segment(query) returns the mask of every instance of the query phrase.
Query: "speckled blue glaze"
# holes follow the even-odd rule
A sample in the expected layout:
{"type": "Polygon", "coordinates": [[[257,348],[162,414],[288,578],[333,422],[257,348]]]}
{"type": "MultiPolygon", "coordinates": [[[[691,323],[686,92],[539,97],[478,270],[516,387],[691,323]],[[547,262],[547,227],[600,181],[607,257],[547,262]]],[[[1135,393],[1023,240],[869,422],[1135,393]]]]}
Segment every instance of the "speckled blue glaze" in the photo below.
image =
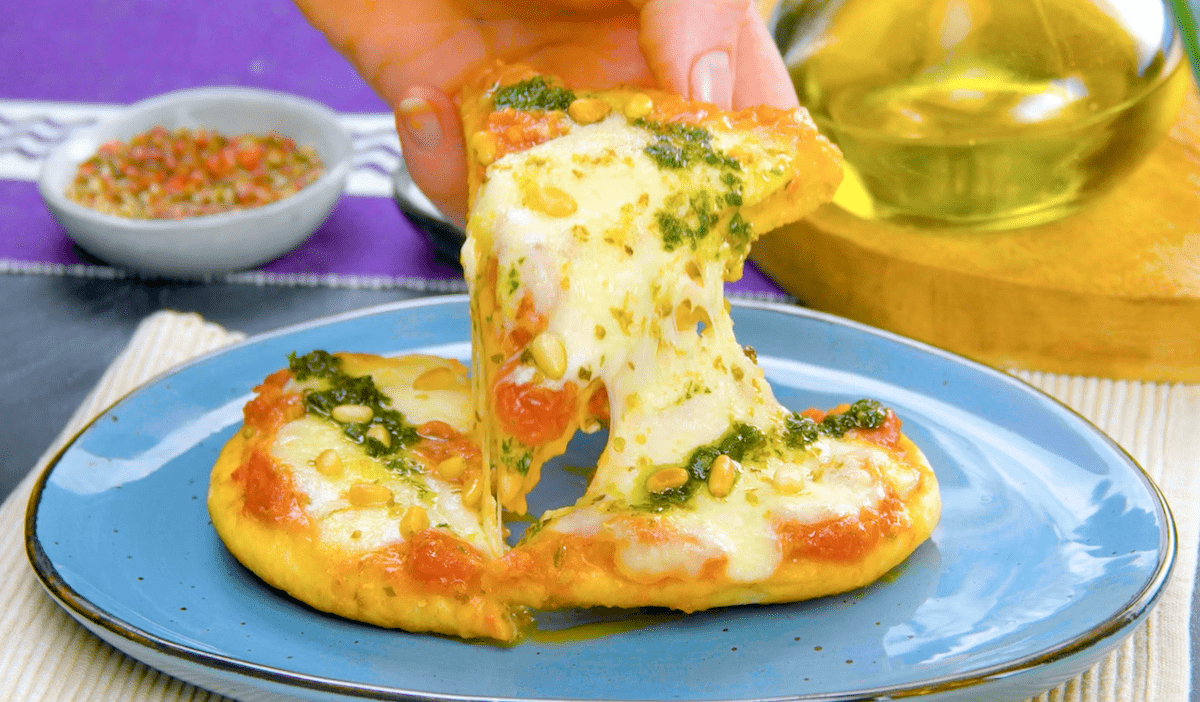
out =
{"type": "MultiPolygon", "coordinates": [[[[131,393],[84,430],[43,476],[28,513],[27,540],[32,563],[47,589],[76,619],[118,648],[186,681],[244,700],[321,699],[755,700],[785,697],[804,700],[875,699],[903,692],[929,700],[1020,699],[1078,673],[1120,642],[1152,606],[1169,574],[1175,547],[1174,526],[1160,493],[1133,461],[1091,425],[1055,401],[1012,378],[935,349],[826,315],[780,305],[734,305],[739,340],[753,346],[781,402],[797,409],[873,397],[894,408],[937,472],[944,501],[943,519],[930,541],[880,582],[841,596],[790,605],[728,608],[660,621],[637,630],[557,644],[529,642],[507,648],[374,628],[317,612],[264,585],[228,555],[210,526],[204,504],[208,472],[222,444],[236,429],[242,405],[260,379],[285,364],[285,354],[318,348],[392,354],[417,350],[466,358],[469,321],[465,298],[451,297],[387,306],[284,330],[202,358],[131,393]]],[[[531,511],[568,503],[583,490],[581,476],[552,468],[531,498],[531,511]]],[[[556,463],[578,466],[595,457],[602,439],[586,436],[556,463]]],[[[543,626],[569,626],[592,620],[593,613],[560,613],[544,618],[543,626]]]]}

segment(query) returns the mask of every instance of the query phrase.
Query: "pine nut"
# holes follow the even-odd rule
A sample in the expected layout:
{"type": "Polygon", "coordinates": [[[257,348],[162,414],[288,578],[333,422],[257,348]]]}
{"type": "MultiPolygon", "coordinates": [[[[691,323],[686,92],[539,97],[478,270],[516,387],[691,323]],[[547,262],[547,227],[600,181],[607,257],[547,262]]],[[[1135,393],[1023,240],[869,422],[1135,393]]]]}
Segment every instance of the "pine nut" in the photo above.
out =
{"type": "Polygon", "coordinates": [[[446,480],[456,480],[461,477],[466,468],[466,462],[464,458],[456,455],[448,458],[440,462],[435,469],[438,476],[446,480]]]}
{"type": "Polygon", "coordinates": [[[519,497],[521,488],[524,482],[523,477],[518,474],[513,472],[505,471],[499,477],[499,498],[502,505],[509,505],[519,497]]]}
{"type": "Polygon", "coordinates": [[[366,431],[366,437],[375,439],[381,443],[387,448],[391,448],[392,440],[390,434],[386,428],[380,424],[374,424],[366,431]]]}
{"type": "Polygon", "coordinates": [[[380,505],[388,503],[393,497],[391,490],[384,486],[371,483],[354,483],[346,493],[346,498],[353,507],[363,507],[380,505]]]}
{"type": "Polygon", "coordinates": [[[573,101],[568,108],[568,114],[574,121],[582,125],[592,124],[601,121],[610,113],[611,107],[603,100],[592,98],[581,98],[573,101]]]}
{"type": "Polygon", "coordinates": [[[630,119],[637,119],[645,117],[650,113],[654,106],[651,98],[643,93],[636,93],[625,106],[624,111],[625,116],[630,119]]]}
{"type": "Polygon", "coordinates": [[[423,531],[428,528],[430,524],[426,510],[420,506],[413,506],[406,511],[399,522],[399,529],[401,536],[407,539],[419,532],[423,531]]]}
{"type": "Polygon", "coordinates": [[[472,478],[462,493],[462,501],[464,506],[469,507],[473,507],[479,504],[483,495],[483,482],[481,476],[476,475],[472,478]]]}
{"type": "Polygon", "coordinates": [[[342,465],[340,457],[334,449],[326,449],[319,454],[314,461],[314,465],[317,471],[323,475],[331,477],[336,477],[342,474],[342,465]]]}
{"type": "Polygon", "coordinates": [[[338,422],[347,423],[361,423],[370,421],[373,417],[373,411],[371,407],[363,405],[351,404],[335,406],[331,412],[331,417],[338,422]]]}
{"type": "Polygon", "coordinates": [[[524,204],[530,208],[553,217],[566,217],[576,212],[578,207],[572,196],[558,187],[548,185],[543,187],[534,186],[529,190],[524,204]]]}
{"type": "Polygon", "coordinates": [[[722,454],[715,459],[710,468],[708,480],[708,490],[714,497],[721,498],[728,496],[731,492],[738,473],[736,463],[728,455],[722,454]]]}
{"type": "Polygon", "coordinates": [[[452,388],[459,384],[461,377],[450,368],[444,366],[440,366],[425,371],[414,379],[412,386],[414,390],[423,391],[429,391],[444,390],[452,388]]]}
{"type": "Polygon", "coordinates": [[[688,472],[684,469],[679,467],[667,468],[658,471],[647,478],[646,485],[647,490],[652,493],[657,494],[680,487],[687,483],[689,476],[688,472]]]}
{"type": "Polygon", "coordinates": [[[800,492],[804,486],[804,474],[798,466],[788,464],[784,464],[777,468],[772,478],[772,484],[778,492],[785,494],[794,494],[800,492]]]}
{"type": "Polygon", "coordinates": [[[567,363],[567,357],[565,347],[561,337],[552,332],[545,331],[537,335],[528,346],[536,366],[549,378],[555,380],[561,379],[565,374],[567,363]]]}

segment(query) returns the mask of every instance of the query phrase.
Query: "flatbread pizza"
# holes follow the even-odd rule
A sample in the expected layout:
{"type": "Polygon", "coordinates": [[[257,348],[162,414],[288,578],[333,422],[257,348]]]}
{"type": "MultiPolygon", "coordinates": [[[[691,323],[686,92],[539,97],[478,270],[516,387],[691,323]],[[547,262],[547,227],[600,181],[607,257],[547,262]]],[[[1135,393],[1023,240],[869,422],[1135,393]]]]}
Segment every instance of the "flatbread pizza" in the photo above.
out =
{"type": "Polygon", "coordinates": [[[737,278],[756,235],[805,215],[830,198],[840,179],[839,154],[802,111],[763,107],[733,112],[643,88],[576,92],[525,67],[496,65],[466,86],[461,105],[468,149],[471,205],[462,260],[471,301],[471,372],[456,361],[419,356],[390,359],[351,354],[308,353],[265,381],[213,472],[209,503],[215,527],[236,557],[269,583],[320,609],[384,626],[510,641],[518,637],[527,608],[658,606],[693,611],[726,605],[796,601],[868,585],[902,561],[933,532],[941,510],[936,476],[894,412],[867,398],[826,410],[790,411],[776,400],[752,349],[738,344],[722,288],[737,278]],[[562,453],[575,433],[603,431],[608,437],[585,491],[574,504],[539,515],[511,549],[504,541],[506,515],[523,515],[545,462],[562,453]]]}
{"type": "Polygon", "coordinates": [[[316,351],[290,360],[289,367],[267,377],[245,409],[243,428],[225,445],[212,472],[207,503],[213,525],[231,553],[265,582],[322,611],[381,626],[508,641],[517,635],[520,612],[482,590],[482,576],[502,550],[498,525],[490,521],[479,455],[473,439],[466,368],[458,361],[418,355],[395,358],[316,351]]]}

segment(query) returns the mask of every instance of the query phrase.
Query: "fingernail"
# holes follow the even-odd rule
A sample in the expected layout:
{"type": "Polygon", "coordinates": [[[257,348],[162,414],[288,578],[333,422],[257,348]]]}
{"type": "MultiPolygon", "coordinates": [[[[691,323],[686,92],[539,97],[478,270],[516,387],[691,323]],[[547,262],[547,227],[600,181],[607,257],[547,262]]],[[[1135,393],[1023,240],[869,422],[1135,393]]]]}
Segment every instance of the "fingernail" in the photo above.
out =
{"type": "Polygon", "coordinates": [[[435,149],[440,143],[443,136],[441,126],[433,107],[427,100],[416,97],[402,99],[397,108],[400,119],[397,121],[403,126],[412,142],[423,149],[435,149]]]}
{"type": "Polygon", "coordinates": [[[731,106],[733,85],[729,54],[722,50],[714,50],[696,59],[691,70],[689,87],[691,99],[715,104],[719,107],[727,109],[731,106]]]}

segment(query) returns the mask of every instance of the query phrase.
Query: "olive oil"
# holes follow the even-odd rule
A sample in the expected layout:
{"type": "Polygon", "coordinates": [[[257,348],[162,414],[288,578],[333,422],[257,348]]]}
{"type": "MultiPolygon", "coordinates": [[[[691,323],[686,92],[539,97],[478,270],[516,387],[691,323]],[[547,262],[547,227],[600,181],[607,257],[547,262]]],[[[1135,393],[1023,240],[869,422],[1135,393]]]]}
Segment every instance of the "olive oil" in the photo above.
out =
{"type": "Polygon", "coordinates": [[[523,641],[541,644],[554,644],[575,643],[633,631],[684,618],[687,614],[679,611],[651,608],[622,610],[622,609],[596,608],[592,610],[571,610],[538,614],[538,618],[524,631],[523,641]]]}
{"type": "Polygon", "coordinates": [[[1160,3],[1146,0],[803,0],[782,5],[775,32],[801,101],[825,134],[838,144],[846,158],[846,178],[834,202],[862,217],[981,228],[1029,226],[1067,215],[1126,177],[1166,132],[1177,113],[1190,78],[1170,17],[1160,3]]]}

